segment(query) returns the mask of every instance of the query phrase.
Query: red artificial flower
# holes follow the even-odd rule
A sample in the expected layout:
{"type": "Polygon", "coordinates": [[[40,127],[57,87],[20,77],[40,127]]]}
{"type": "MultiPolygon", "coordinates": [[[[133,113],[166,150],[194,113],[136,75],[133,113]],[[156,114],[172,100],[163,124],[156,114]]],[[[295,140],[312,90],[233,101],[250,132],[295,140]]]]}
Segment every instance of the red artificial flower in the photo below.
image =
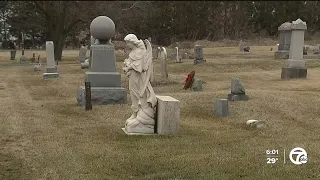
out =
{"type": "Polygon", "coordinates": [[[189,73],[187,77],[184,82],[184,83],[188,82],[189,78],[190,80],[191,74],[193,72],[189,73]]]}

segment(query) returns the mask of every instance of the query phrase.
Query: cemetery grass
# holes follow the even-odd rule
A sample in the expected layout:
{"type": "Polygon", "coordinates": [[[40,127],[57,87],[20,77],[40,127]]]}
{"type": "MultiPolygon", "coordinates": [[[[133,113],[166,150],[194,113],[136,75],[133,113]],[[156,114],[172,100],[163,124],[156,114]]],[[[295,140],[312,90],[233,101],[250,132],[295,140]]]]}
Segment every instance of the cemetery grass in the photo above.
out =
{"type": "MultiPolygon", "coordinates": [[[[130,104],[122,105],[93,106],[93,111],[85,111],[84,107],[76,106],[76,95],[78,87],[84,85],[83,79],[85,71],[75,62],[77,54],[64,50],[64,58],[59,68],[60,76],[58,80],[42,80],[42,72],[33,72],[33,66],[20,66],[16,64],[9,66],[0,66],[0,112],[0,179],[148,179],[301,179],[320,179],[320,139],[319,135],[320,123],[320,62],[312,55],[307,56],[308,72],[308,79],[284,81],[280,80],[281,68],[285,60],[274,60],[269,46],[252,46],[250,54],[239,53],[237,47],[205,48],[204,52],[207,60],[206,64],[194,66],[192,60],[185,60],[182,64],[168,63],[170,83],[160,83],[160,65],[158,60],[154,60],[155,83],[154,88],[157,95],[169,95],[181,101],[181,116],[178,136],[126,136],[121,129],[131,113],[130,104]],[[230,117],[216,118],[213,111],[215,98],[225,98],[230,90],[231,77],[240,77],[251,100],[244,102],[229,102],[230,117]],[[196,70],[196,77],[206,81],[203,92],[192,92],[182,89],[184,79],[191,70],[196,70]],[[308,153],[309,163],[299,166],[290,163],[288,152],[295,147],[303,147],[308,153]],[[244,123],[250,119],[265,120],[268,126],[265,130],[249,129],[244,123]],[[267,164],[265,152],[268,148],[279,150],[279,160],[275,165],[267,164]],[[284,148],[286,152],[286,165],[283,158],[284,148]]],[[[0,65],[9,64],[6,53],[1,53],[0,65]]],[[[128,88],[128,79],[122,73],[122,86],[128,88]]],[[[121,72],[122,63],[118,61],[118,71],[121,72]]]]}

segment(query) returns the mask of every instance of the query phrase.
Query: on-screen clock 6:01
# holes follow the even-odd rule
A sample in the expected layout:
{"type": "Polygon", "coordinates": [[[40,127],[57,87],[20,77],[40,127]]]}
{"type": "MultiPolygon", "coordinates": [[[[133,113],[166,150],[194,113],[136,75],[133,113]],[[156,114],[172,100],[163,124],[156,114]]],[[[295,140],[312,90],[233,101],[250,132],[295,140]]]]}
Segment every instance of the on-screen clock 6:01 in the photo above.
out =
{"type": "Polygon", "coordinates": [[[279,151],[277,150],[272,149],[274,150],[268,150],[270,149],[266,150],[266,154],[273,154],[271,155],[279,154],[279,151]]]}

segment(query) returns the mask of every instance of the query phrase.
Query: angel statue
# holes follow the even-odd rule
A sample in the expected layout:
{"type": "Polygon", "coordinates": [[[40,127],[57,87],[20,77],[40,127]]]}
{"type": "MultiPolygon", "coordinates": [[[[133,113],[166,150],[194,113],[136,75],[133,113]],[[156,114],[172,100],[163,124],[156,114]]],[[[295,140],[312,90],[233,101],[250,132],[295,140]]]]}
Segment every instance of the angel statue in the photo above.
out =
{"type": "Polygon", "coordinates": [[[131,50],[127,59],[125,59],[123,69],[124,73],[128,76],[129,80],[129,85],[130,95],[132,103],[131,108],[133,112],[130,118],[127,119],[125,125],[125,130],[129,133],[154,133],[155,119],[154,121],[157,100],[153,89],[150,82],[153,74],[152,69],[152,48],[150,42],[147,40],[142,41],[137,38],[135,34],[128,34],[124,39],[127,45],[131,50]]]}

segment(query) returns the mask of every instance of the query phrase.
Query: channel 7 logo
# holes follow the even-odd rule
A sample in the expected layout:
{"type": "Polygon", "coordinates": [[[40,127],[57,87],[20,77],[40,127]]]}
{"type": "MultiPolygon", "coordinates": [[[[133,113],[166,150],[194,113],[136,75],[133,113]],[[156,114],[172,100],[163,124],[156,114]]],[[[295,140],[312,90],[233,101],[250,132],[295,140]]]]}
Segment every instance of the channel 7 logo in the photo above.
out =
{"type": "Polygon", "coordinates": [[[289,155],[290,161],[294,164],[298,165],[307,163],[308,159],[307,157],[307,153],[303,148],[297,147],[291,150],[289,155]],[[294,157],[295,155],[295,159],[294,157]]]}

